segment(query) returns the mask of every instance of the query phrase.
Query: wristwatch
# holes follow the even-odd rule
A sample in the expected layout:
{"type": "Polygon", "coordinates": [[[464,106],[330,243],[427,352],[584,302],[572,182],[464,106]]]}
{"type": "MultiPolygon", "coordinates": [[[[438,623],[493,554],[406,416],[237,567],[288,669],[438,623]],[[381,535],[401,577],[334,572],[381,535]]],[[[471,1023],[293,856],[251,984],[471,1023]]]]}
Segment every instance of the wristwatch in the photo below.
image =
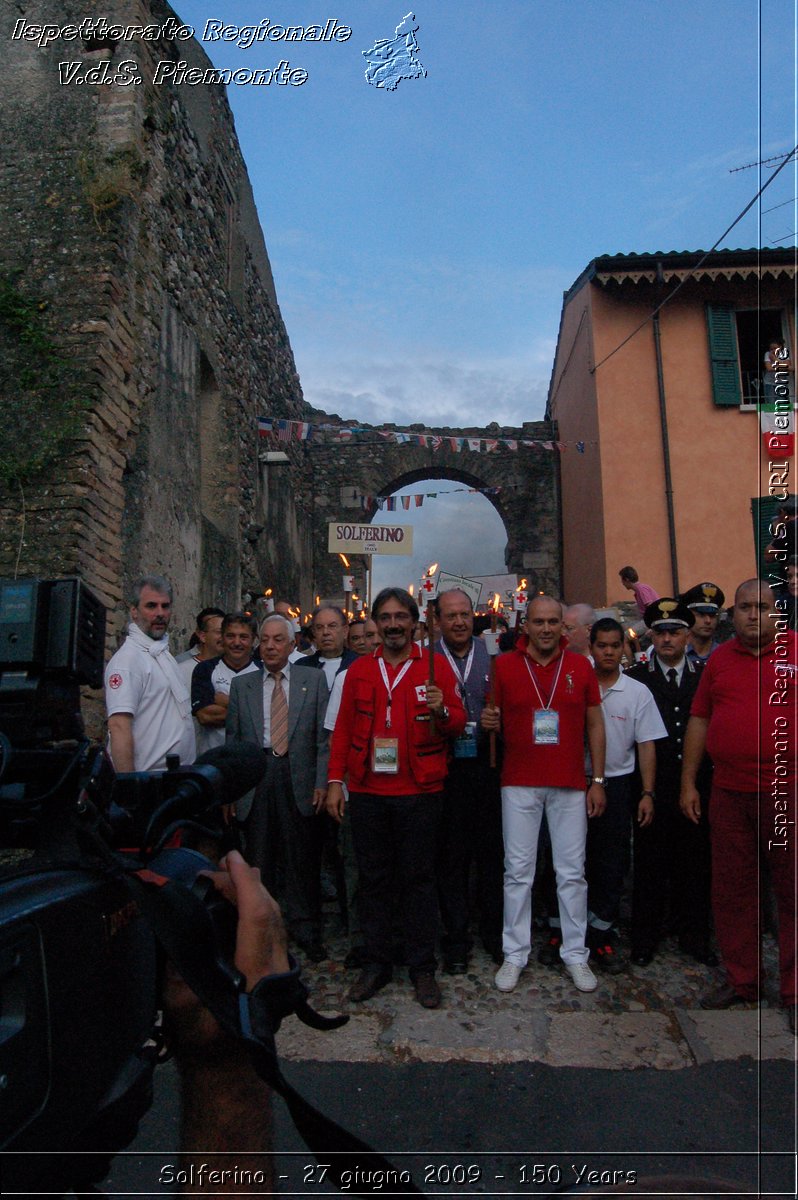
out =
{"type": "Polygon", "coordinates": [[[655,792],[650,790],[644,790],[641,792],[641,796],[648,796],[655,800],[655,792]]]}
{"type": "Polygon", "coordinates": [[[592,783],[602,785],[600,786],[605,786],[605,776],[593,776],[592,783]]]}
{"type": "Polygon", "coordinates": [[[450,713],[448,707],[444,706],[443,707],[438,715],[438,719],[444,722],[448,721],[450,717],[450,713]]]}

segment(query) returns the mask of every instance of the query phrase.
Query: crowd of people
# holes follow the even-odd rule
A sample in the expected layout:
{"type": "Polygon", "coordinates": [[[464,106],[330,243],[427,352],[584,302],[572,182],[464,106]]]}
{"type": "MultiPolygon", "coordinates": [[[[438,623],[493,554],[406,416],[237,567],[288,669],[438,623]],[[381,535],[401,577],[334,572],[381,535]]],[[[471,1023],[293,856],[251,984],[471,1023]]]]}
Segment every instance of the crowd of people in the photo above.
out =
{"type": "Polygon", "coordinates": [[[761,993],[761,879],[768,879],[777,905],[781,1000],[796,1031],[795,924],[796,648],[794,587],[747,579],[736,590],[728,640],[717,637],[725,599],[719,586],[704,581],[677,597],[661,597],[626,566],[620,578],[634,593],[649,651],[616,620],[542,594],[530,600],[521,626],[498,637],[481,628],[468,594],[455,588],[440,594],[427,611],[431,627],[425,630],[415,598],[400,587],[384,588],[374,600],[369,619],[350,622],[336,604],[321,603],[301,631],[288,601],[278,601],[257,627],[248,612],[200,611],[190,649],[174,659],[167,641],[173,590],[160,575],[143,576],[132,588],[128,636],[106,669],[109,752],[116,771],[163,769],[168,753],[190,763],[198,752],[225,743],[253,743],[264,750],[264,773],[259,785],[228,812],[231,837],[280,901],[290,940],[312,962],[325,960],[322,880],[332,878],[350,937],[345,966],[357,972],[347,995],[356,1004],[370,999],[405,965],[420,1005],[439,1007],[438,954],[448,974],[466,972],[476,936],[496,964],[495,988],[512,992],[532,957],[536,926],[544,926],[536,960],[550,969],[560,964],[580,992],[597,988],[596,972],[614,974],[650,964],[670,934],[686,958],[712,967],[721,957],[724,980],[700,1001],[708,1009],[754,1001],[761,993]],[[630,872],[630,942],[618,924],[630,872]]]}

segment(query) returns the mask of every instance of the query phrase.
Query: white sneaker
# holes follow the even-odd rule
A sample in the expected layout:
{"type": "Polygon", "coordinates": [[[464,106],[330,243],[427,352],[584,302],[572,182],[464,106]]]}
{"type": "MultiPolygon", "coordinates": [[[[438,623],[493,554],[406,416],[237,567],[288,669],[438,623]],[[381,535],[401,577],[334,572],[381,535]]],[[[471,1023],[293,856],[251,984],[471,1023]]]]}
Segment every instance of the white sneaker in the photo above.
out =
{"type": "Polygon", "coordinates": [[[503,992],[510,992],[515,989],[522,972],[522,967],[508,961],[505,961],[496,974],[495,979],[495,985],[497,989],[503,992]]]}
{"type": "Polygon", "coordinates": [[[566,968],[578,990],[585,992],[591,992],[597,988],[597,980],[587,963],[575,963],[573,964],[566,964],[566,968]]]}

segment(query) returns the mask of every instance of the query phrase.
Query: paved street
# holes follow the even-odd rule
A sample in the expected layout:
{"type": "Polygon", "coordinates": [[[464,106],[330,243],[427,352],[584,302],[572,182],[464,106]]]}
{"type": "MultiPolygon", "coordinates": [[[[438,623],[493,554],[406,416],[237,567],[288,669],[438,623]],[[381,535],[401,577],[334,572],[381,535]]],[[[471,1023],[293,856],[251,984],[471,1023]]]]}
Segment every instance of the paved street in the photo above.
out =
{"type": "MultiPolygon", "coordinates": [[[[626,1179],[634,1195],[696,1193],[687,1176],[724,1180],[747,1195],[792,1196],[794,1188],[795,1102],[794,1042],[772,986],[775,952],[769,940],[765,952],[771,980],[760,1008],[708,1014],[698,1008],[698,996],[717,978],[717,971],[687,964],[670,944],[652,966],[612,978],[602,977],[595,994],[579,994],[561,969],[529,966],[515,992],[503,996],[491,986],[495,966],[480,951],[466,977],[443,978],[444,1006],[435,1012],[419,1008],[401,968],[392,984],[363,1006],[347,1006],[343,995],[353,975],[332,961],[306,971],[316,1007],[328,1012],[351,1009],[351,1020],[344,1029],[323,1035],[289,1019],[278,1037],[287,1076],[320,1108],[382,1150],[424,1190],[439,1195],[545,1195],[579,1183],[592,1193],[607,1178],[626,1179]],[[642,1181],[676,1175],[683,1181],[669,1189],[642,1181]]],[[[174,1068],[170,1065],[158,1072],[158,1099],[130,1153],[116,1160],[108,1185],[115,1195],[168,1193],[158,1180],[165,1163],[175,1163],[177,1108],[174,1068]]],[[[284,1194],[326,1194],[330,1191],[278,1100],[275,1132],[284,1194]]],[[[342,959],[345,946],[332,939],[328,944],[342,959]]]]}

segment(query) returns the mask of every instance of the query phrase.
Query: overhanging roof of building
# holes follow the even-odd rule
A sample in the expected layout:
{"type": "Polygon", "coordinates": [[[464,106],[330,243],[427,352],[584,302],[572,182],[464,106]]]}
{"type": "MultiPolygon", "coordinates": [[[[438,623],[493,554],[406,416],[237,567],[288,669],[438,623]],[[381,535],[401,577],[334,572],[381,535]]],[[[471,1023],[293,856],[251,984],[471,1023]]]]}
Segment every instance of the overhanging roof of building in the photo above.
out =
{"type": "Polygon", "coordinates": [[[679,281],[692,274],[695,279],[770,277],[795,277],[798,252],[794,247],[777,249],[757,248],[713,251],[709,253],[700,250],[606,255],[593,259],[564,295],[564,306],[586,283],[594,283],[598,286],[679,281]]]}

